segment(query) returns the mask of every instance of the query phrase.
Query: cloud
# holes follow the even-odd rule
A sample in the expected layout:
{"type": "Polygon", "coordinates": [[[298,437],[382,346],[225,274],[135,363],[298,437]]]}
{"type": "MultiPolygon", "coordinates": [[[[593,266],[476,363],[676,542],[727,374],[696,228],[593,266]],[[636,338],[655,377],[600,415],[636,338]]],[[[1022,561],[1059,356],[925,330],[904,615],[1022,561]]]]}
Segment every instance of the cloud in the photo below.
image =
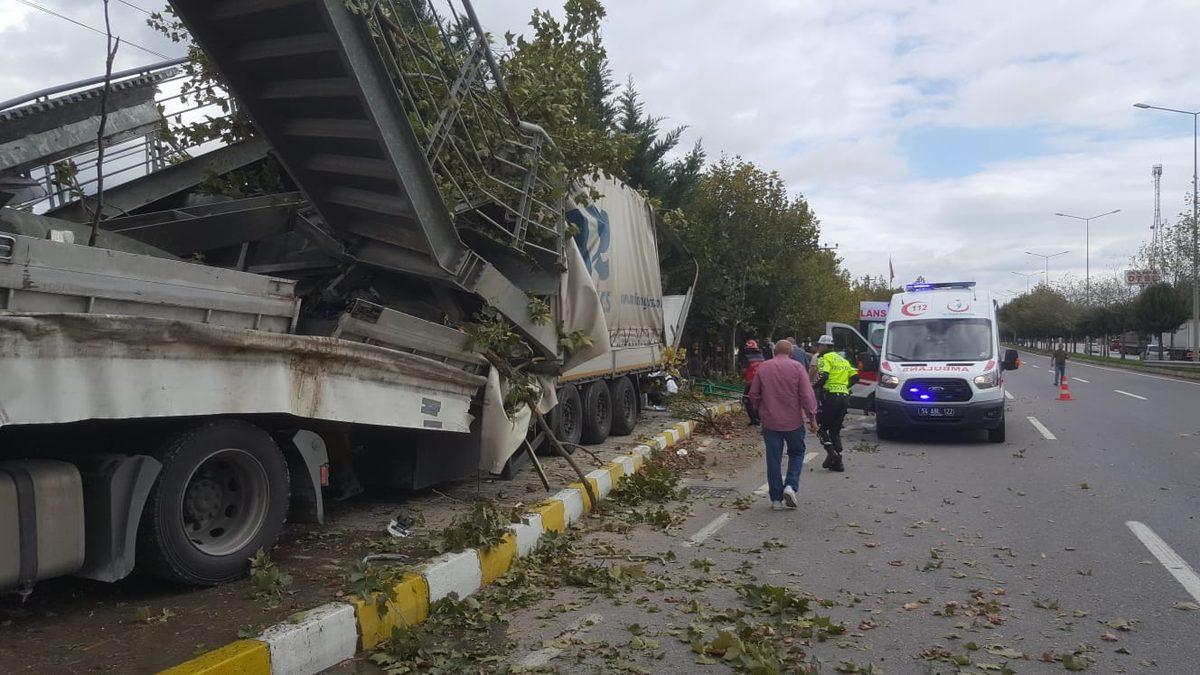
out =
{"type": "MultiPolygon", "coordinates": [[[[605,42],[618,81],[631,74],[651,113],[666,116],[668,125],[687,125],[683,148],[702,138],[711,155],[736,154],[781,172],[793,190],[808,197],[823,224],[823,241],[837,243],[852,273],[884,274],[891,255],[902,278],[974,278],[986,287],[1019,289],[1023,280],[1010,273],[1041,268],[1024,250],[1072,250],[1052,265],[1052,273],[1084,276],[1083,233],[1080,224],[1053,216],[1056,211],[1095,213],[1121,207],[1122,213],[1096,222],[1092,232],[1092,271],[1120,264],[1148,234],[1152,211],[1150,164],[1163,163],[1163,212],[1173,217],[1190,187],[1191,130],[1185,117],[1134,110],[1133,101],[1187,106],[1199,83],[1200,41],[1194,40],[1194,0],[1132,0],[1120,3],[1029,0],[995,3],[877,0],[854,2],[683,0],[606,0],[605,42]]],[[[9,47],[0,77],[0,98],[101,72],[102,38],[13,2],[0,21],[0,42],[9,47]]],[[[495,34],[524,31],[535,6],[561,15],[561,0],[505,0],[475,3],[485,27],[495,34]]],[[[181,51],[144,26],[144,13],[114,2],[114,23],[125,37],[173,56],[181,51]]],[[[100,25],[98,3],[93,0],[38,0],[81,21],[100,25]]],[[[154,57],[126,48],[118,58],[118,68],[149,62],[154,57]]]]}

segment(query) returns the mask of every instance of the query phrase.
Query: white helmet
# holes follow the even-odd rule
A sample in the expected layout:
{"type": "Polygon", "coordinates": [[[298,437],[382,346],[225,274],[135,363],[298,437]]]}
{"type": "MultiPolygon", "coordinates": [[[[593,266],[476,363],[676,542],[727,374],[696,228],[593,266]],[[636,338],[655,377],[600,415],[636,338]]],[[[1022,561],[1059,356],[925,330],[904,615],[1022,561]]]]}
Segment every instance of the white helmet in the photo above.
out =
{"type": "Polygon", "coordinates": [[[834,345],[834,340],[832,336],[828,334],[825,334],[820,336],[817,342],[820,345],[834,345]]]}

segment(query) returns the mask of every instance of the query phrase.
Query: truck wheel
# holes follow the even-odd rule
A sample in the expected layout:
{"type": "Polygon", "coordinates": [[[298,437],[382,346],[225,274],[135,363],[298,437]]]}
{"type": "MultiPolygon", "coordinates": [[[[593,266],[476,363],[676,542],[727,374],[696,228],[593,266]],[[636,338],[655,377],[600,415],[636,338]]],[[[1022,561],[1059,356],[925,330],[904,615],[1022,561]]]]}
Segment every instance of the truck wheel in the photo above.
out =
{"type": "Polygon", "coordinates": [[[994,443],[1005,443],[1006,430],[1005,423],[1002,417],[1000,425],[994,429],[990,429],[987,431],[988,441],[994,443]]]}
{"type": "Polygon", "coordinates": [[[587,385],[584,395],[582,442],[586,444],[594,444],[603,442],[609,435],[613,418],[612,401],[607,382],[600,379],[587,385]]]}
{"type": "MultiPolygon", "coordinates": [[[[556,408],[558,423],[553,427],[558,440],[565,443],[578,444],[581,440],[583,425],[583,406],[578,388],[572,384],[566,384],[558,392],[558,404],[556,408]]],[[[567,447],[566,450],[570,453],[574,452],[574,447],[567,447]]]]}
{"type": "Polygon", "coordinates": [[[632,433],[638,420],[640,409],[640,401],[630,377],[621,377],[609,383],[610,394],[613,410],[610,434],[616,436],[625,436],[632,433]]]}
{"type": "Polygon", "coordinates": [[[160,578],[196,585],[212,585],[240,578],[247,573],[249,558],[259,549],[268,550],[274,545],[286,520],[290,494],[289,474],[285,458],[269,434],[248,422],[224,420],[204,424],[186,431],[167,443],[158,457],[164,466],[148,497],[138,533],[138,568],[160,578]]]}

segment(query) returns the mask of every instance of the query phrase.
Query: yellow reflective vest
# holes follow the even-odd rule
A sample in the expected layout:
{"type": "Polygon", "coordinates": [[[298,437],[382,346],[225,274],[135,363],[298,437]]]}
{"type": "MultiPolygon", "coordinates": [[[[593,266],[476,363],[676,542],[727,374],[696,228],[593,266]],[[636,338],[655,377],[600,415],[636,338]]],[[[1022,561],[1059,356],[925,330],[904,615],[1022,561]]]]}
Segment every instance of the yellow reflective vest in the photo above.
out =
{"type": "Polygon", "coordinates": [[[831,351],[823,354],[818,358],[818,371],[826,375],[824,386],[826,392],[834,394],[849,394],[849,379],[857,370],[843,357],[839,353],[831,351]]]}

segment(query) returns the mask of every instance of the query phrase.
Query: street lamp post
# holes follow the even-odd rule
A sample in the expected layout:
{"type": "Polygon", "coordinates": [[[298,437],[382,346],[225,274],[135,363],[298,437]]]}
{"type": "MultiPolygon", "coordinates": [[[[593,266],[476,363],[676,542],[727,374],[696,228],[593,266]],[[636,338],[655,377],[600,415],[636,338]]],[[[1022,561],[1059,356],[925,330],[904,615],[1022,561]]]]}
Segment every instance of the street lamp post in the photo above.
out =
{"type": "Polygon", "coordinates": [[[1197,150],[1198,144],[1198,118],[1200,118],[1200,111],[1187,111],[1149,105],[1144,103],[1135,103],[1134,107],[1189,115],[1193,116],[1193,186],[1192,205],[1193,209],[1192,232],[1192,285],[1193,305],[1191,333],[1191,345],[1194,360],[1200,361],[1200,246],[1198,242],[1197,232],[1198,226],[1197,220],[1198,196],[1197,192],[1198,176],[1200,169],[1197,150]]]}
{"type": "Polygon", "coordinates": [[[1055,254],[1048,255],[1036,253],[1028,251],[1025,252],[1026,254],[1038,257],[1043,258],[1045,262],[1045,283],[1048,289],[1049,288],[1048,275],[1048,263],[1049,259],[1070,253],[1069,249],[1055,254]]]}
{"type": "Polygon", "coordinates": [[[1034,277],[1038,274],[1035,272],[1030,273],[1018,272],[1013,271],[1012,274],[1021,276],[1025,278],[1026,282],[1026,294],[1028,294],[1030,290],[1029,285],[1029,277],[1034,277]]]}
{"type": "Polygon", "coordinates": [[[1090,217],[1083,217],[1059,212],[1054,215],[1059,216],[1085,221],[1085,293],[1087,305],[1090,305],[1090,221],[1096,219],[1120,212],[1120,208],[1111,211],[1090,217]]]}

